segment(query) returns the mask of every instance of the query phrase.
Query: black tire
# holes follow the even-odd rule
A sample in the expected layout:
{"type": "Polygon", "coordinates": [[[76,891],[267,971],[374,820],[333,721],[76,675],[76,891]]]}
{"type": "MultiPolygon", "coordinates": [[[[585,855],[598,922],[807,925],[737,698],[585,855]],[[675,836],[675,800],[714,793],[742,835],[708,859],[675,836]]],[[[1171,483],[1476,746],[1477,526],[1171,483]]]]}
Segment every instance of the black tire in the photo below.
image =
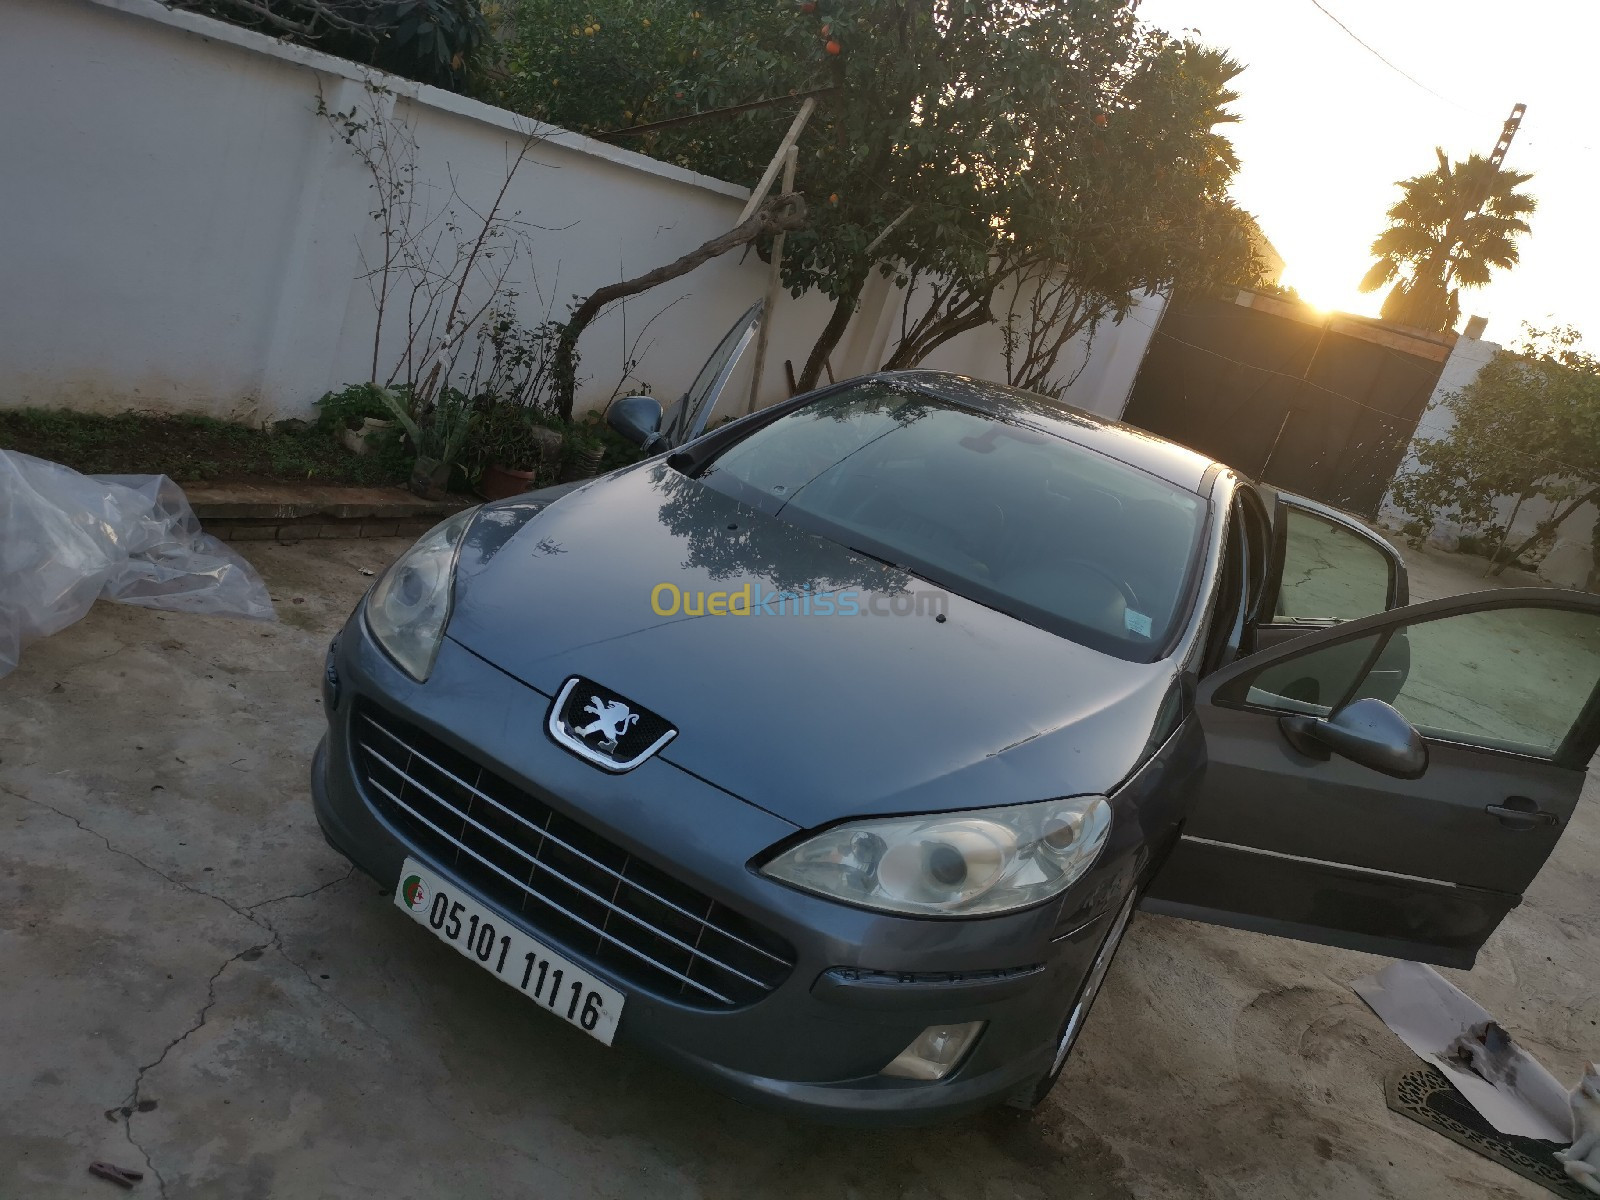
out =
{"type": "Polygon", "coordinates": [[[1036,1110],[1055,1086],[1086,1021],[1125,934],[1138,897],[1138,888],[1129,890],[1118,909],[1077,994],[1065,1017],[1058,1039],[1057,1051],[1053,1063],[1035,1080],[1021,1087],[1007,1099],[1007,1105],[1027,1111],[1036,1110]]]}

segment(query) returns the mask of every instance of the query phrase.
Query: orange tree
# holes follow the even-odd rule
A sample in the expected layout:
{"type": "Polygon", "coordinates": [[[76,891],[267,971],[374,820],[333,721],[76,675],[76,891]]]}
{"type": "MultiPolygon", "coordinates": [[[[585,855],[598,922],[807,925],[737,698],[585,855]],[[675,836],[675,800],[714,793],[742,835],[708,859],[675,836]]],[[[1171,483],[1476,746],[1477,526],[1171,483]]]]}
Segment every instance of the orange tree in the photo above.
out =
{"type": "Polygon", "coordinates": [[[788,234],[782,275],[790,290],[821,290],[835,305],[798,378],[801,388],[814,387],[874,271],[938,283],[931,313],[910,322],[891,365],[912,365],[948,338],[996,319],[993,301],[1003,284],[1047,263],[1065,263],[1069,288],[1084,291],[1093,318],[1125,311],[1139,292],[1185,278],[1244,271],[1225,191],[1235,165],[1225,139],[1213,132],[1227,97],[1225,58],[1175,41],[1137,21],[1135,0],[763,0],[705,0],[698,9],[632,0],[510,0],[491,12],[501,59],[491,73],[495,100],[563,126],[614,140],[706,174],[752,184],[770,158],[795,104],[660,125],[663,121],[828,88],[802,141],[796,188],[809,200],[807,227],[788,234]]]}

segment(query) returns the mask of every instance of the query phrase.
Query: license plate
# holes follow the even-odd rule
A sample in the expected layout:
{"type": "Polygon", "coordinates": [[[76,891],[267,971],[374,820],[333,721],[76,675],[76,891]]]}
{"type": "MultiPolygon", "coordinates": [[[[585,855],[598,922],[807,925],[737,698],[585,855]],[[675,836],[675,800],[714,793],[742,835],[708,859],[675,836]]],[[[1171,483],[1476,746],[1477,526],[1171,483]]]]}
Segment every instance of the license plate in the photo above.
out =
{"type": "Polygon", "coordinates": [[[394,898],[396,904],[449,945],[550,1012],[610,1046],[626,997],[602,983],[490,911],[411,858],[406,859],[394,898]]]}

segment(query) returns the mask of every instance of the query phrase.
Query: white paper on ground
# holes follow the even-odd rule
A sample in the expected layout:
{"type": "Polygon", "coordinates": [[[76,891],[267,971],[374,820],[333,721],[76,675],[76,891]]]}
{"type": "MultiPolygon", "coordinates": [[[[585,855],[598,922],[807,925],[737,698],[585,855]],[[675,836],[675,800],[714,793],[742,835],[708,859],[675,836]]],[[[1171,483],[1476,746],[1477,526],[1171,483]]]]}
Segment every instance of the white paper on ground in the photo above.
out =
{"type": "Polygon", "coordinates": [[[1499,1089],[1474,1073],[1440,1058],[1455,1039],[1474,1025],[1495,1018],[1429,966],[1401,960],[1350,985],[1398,1037],[1420,1058],[1440,1068],[1474,1108],[1500,1132],[1566,1144],[1572,1141],[1569,1093],[1543,1066],[1517,1044],[1516,1086],[1499,1089]]]}

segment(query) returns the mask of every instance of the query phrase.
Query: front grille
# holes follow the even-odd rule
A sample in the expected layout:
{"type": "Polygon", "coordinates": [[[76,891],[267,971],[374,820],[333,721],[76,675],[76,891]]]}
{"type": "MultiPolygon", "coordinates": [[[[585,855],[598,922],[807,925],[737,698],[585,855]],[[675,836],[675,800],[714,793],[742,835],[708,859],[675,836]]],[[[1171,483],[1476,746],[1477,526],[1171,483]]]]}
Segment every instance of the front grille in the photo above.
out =
{"type": "Polygon", "coordinates": [[[785,980],[794,963],[793,951],[772,933],[565,816],[432,737],[370,704],[362,704],[351,717],[357,764],[372,804],[419,848],[556,945],[601,964],[640,987],[702,1007],[725,1008],[754,1003],[785,980]]]}

